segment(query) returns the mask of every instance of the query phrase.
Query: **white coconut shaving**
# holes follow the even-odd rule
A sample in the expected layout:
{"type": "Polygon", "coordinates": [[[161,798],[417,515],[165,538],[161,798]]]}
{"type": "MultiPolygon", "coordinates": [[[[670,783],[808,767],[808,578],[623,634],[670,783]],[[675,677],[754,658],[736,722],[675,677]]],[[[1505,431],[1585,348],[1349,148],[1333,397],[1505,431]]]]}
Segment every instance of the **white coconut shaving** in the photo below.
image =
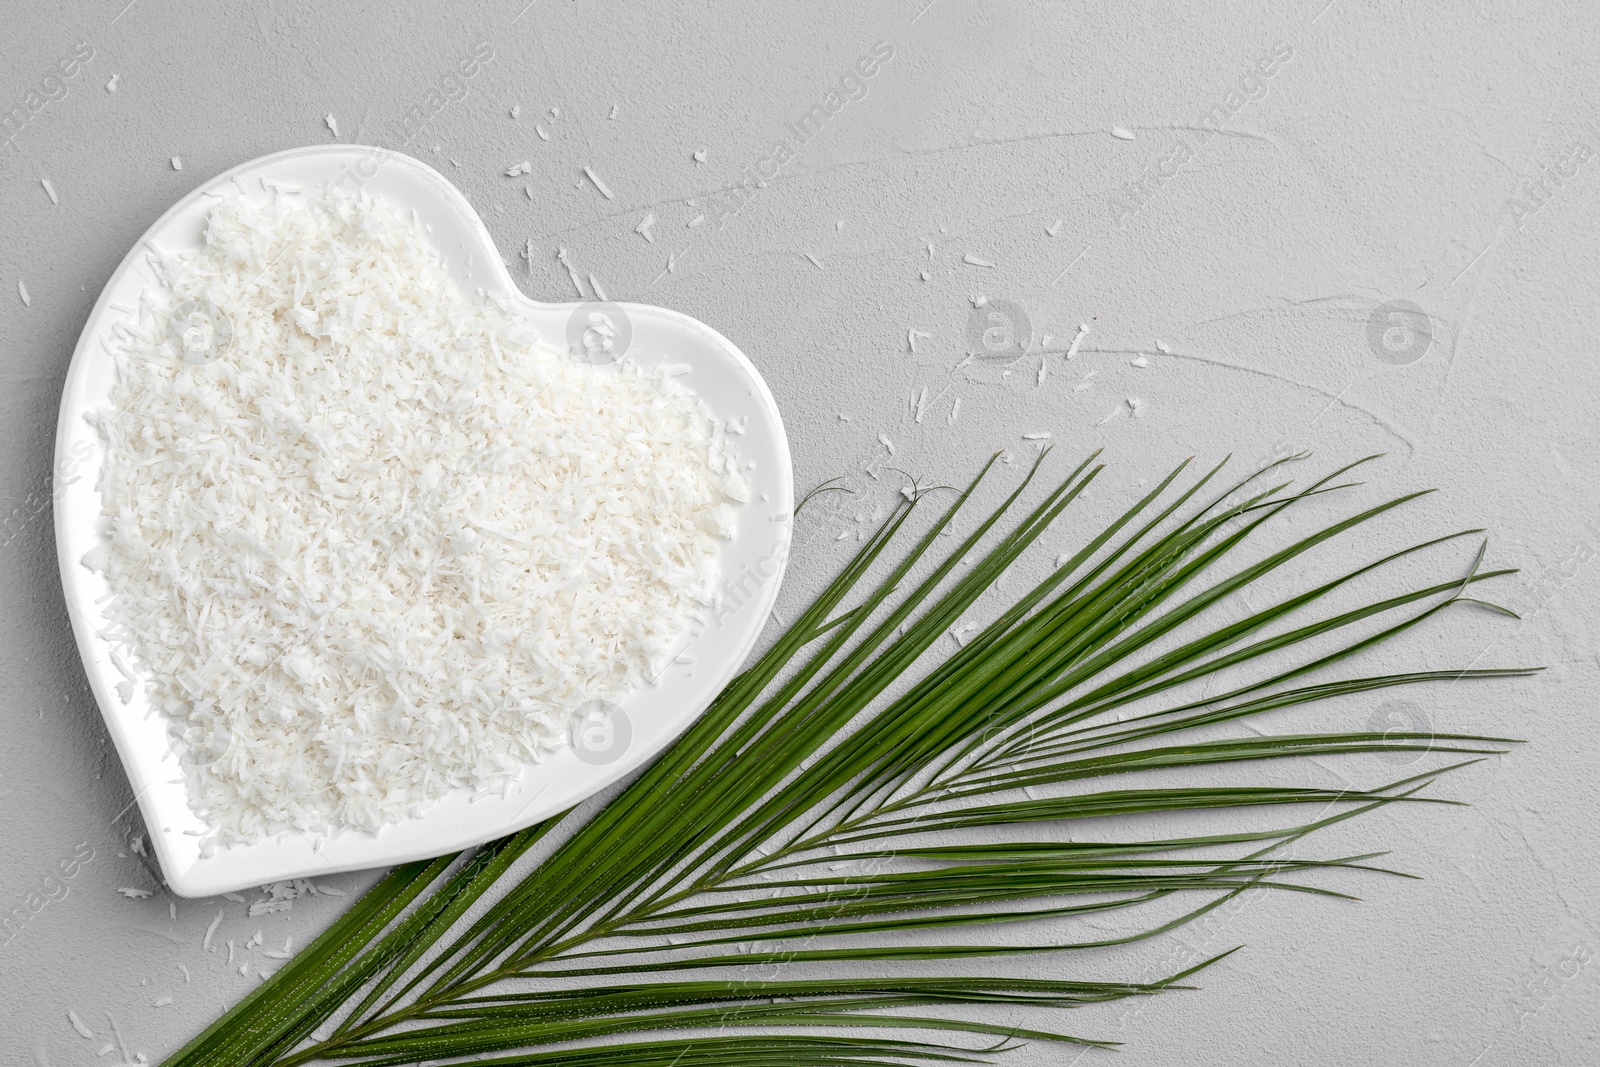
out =
{"type": "Polygon", "coordinates": [[[601,369],[543,343],[492,303],[463,294],[415,220],[384,203],[329,190],[298,205],[281,196],[262,206],[235,199],[213,209],[199,254],[166,262],[172,294],[116,351],[118,371],[109,409],[95,418],[108,451],[101,489],[109,539],[84,561],[105,572],[115,596],[107,609],[155,707],[184,738],[190,802],[224,845],[289,831],[376,830],[459,788],[501,791],[527,764],[564,743],[570,716],[588,700],[617,698],[661,670],[714,590],[719,552],[750,489],[723,452],[722,432],[683,388],[629,364],[601,369]],[[173,307],[190,309],[170,326],[173,307]]]}

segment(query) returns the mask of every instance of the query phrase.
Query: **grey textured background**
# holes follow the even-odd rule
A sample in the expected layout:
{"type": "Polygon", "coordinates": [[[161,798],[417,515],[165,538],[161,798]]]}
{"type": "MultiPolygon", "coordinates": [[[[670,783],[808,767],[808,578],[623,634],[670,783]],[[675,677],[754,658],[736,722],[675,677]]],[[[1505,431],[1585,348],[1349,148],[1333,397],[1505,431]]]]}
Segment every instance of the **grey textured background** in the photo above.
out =
{"type": "MultiPolygon", "coordinates": [[[[1103,444],[1112,463],[1095,509],[1108,508],[1188,454],[1254,461],[1307,446],[1322,464],[1384,450],[1366,491],[1441,488],[1381,536],[1487,526],[1491,562],[1524,568],[1497,593],[1525,622],[1454,613],[1381,663],[1548,664],[1536,681],[1406,698],[1441,727],[1513,733],[1531,744],[1440,787],[1475,806],[1384,812],[1346,830],[1328,849],[1394,848],[1394,862],[1428,881],[1352,881],[1363,904],[1269,896],[1212,929],[1084,963],[1099,972],[1150,976],[1174,950],[1250,946],[1203,976],[1203,989],[1050,1021],[1129,1043],[1117,1063],[1400,1063],[1450,1066],[1600,1062],[1596,820],[1597,518],[1596,222],[1600,222],[1600,10],[1591,4],[1345,0],[1191,5],[920,0],[804,5],[505,2],[385,6],[97,1],[5,5],[0,96],[26,119],[0,155],[0,382],[4,724],[0,758],[0,910],[19,916],[0,943],[0,1062],[42,1066],[117,1063],[107,1040],[157,1061],[257,981],[199,947],[219,909],[219,939],[306,940],[342,903],[322,896],[256,920],[235,902],[172,902],[128,845],[141,826],[76,660],[57,579],[48,497],[57,400],[70,353],[97,292],[133,241],[178,197],[233,164],[286,147],[339,139],[401,146],[396,124],[479,42],[495,55],[406,149],[438,168],[477,205],[518,279],[533,297],[573,298],[558,248],[617,298],[671,305],[715,325],[752,356],[786,416],[801,488],[838,474],[882,496],[883,433],[908,471],[954,479],[1027,431],[1050,430],[1071,456],[1103,444]],[[689,226],[878,40],[895,55],[735,217],[689,226]],[[991,361],[959,369],[975,296],[1024,309],[1036,350],[1004,372],[991,361]],[[1373,309],[1395,299],[1422,308],[1432,341],[1412,363],[1368,342],[1373,309]],[[1217,136],[1203,139],[1199,119],[1280,41],[1293,49],[1217,136]],[[94,57],[34,114],[26,96],[82,40],[94,57]],[[1194,153],[1129,217],[1127,185],[1156,170],[1182,138],[1194,153]],[[1062,355],[1081,321],[1093,328],[1070,363],[1062,355]],[[606,201],[583,176],[587,165],[615,192],[606,201]],[[652,212],[654,243],[634,230],[652,212]],[[97,1034],[78,1036],[69,1009],[97,1034]]],[[[779,610],[798,604],[841,559],[844,512],[808,527],[779,610]]],[[[1359,730],[1379,705],[1354,702],[1327,713],[1359,730]]],[[[1073,1055],[1033,1045],[1009,1063],[1069,1062],[1073,1055]]],[[[1065,973],[1077,959],[1033,961],[1036,974],[1065,973]]],[[[1376,531],[1349,544],[1350,560],[1378,545],[1376,531]]],[[[1372,783],[1396,768],[1367,765],[1355,776],[1372,783]]]]}

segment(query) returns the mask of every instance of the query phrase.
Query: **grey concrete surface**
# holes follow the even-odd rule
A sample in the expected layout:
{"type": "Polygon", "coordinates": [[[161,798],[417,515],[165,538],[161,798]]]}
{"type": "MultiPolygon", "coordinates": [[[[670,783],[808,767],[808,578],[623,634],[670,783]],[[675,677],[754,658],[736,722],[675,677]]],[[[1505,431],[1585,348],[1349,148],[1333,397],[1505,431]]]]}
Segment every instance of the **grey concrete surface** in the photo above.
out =
{"type": "MultiPolygon", "coordinates": [[[[1305,446],[1322,465],[1384,451],[1361,494],[1439,487],[1380,536],[1485,526],[1491,562],[1523,568],[1498,593],[1524,620],[1453,615],[1372,666],[1544,663],[1550,669],[1530,682],[1409,697],[1427,722],[1526,738],[1516,753],[1458,774],[1439,788],[1474,806],[1385,812],[1344,828],[1329,849],[1393,849],[1392,862],[1426,881],[1353,880],[1360,904],[1271,895],[1218,926],[1112,955],[1031,961],[1030,973],[1154,974],[1179,943],[1197,951],[1249,946],[1202,976],[1202,990],[1078,1012],[1059,1025],[1126,1043],[1118,1064],[1401,1064],[1457,1067],[1600,1062],[1600,851],[1595,850],[1600,462],[1596,427],[1600,190],[1600,10],[1591,4],[1348,0],[1193,5],[925,0],[780,4],[502,2],[406,5],[95,0],[83,4],[11,2],[0,30],[0,106],[11,108],[0,154],[0,507],[0,715],[0,910],[14,917],[0,942],[0,1063],[63,1067],[161,1058],[255,984],[268,959],[249,949],[246,976],[200,943],[220,911],[216,942],[305,940],[349,901],[319,896],[254,919],[243,902],[174,900],[132,848],[139,817],[77,663],[56,573],[48,495],[56,406],[70,353],[97,292],[128,248],[171,202],[213,174],[263,153],[334,138],[399,147],[435,165],[477,205],[519,281],[534,297],[573,298],[559,249],[614,297],[682,308],[730,335],[759,365],[784,409],[801,487],[847,474],[869,500],[898,488],[866,474],[888,461],[934,479],[966,476],[995,447],[1031,452],[1021,433],[1048,429],[1071,456],[1102,445],[1111,463],[1099,507],[1108,508],[1185,456],[1258,460],[1305,446]],[[979,296],[978,331],[1028,328],[1028,356],[961,364],[979,296]],[[470,80],[441,82],[475,46],[493,51],[470,80]],[[893,50],[868,79],[842,81],[874,47],[893,50]],[[827,121],[801,144],[792,126],[819,104],[827,121]]],[[[847,549],[832,538],[854,518],[836,509],[803,531],[780,611],[805,601],[847,549]]],[[[1322,713],[1359,730],[1383,706],[1353,701],[1322,713]]],[[[1034,1044],[1007,1058],[1017,1065],[1072,1062],[1074,1055],[1034,1044]]],[[[1351,561],[1390,541],[1364,531],[1336,556],[1351,561]]],[[[1350,772],[1370,783],[1396,768],[1370,762],[1350,772]]],[[[370,876],[328,880],[353,894],[370,876]]]]}

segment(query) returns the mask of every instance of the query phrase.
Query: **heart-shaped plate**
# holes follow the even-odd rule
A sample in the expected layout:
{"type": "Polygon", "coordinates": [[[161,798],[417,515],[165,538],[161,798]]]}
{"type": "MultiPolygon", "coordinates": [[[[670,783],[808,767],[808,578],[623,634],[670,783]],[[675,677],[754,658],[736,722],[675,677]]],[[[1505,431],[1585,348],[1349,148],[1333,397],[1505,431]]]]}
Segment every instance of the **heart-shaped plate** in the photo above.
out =
{"type": "Polygon", "coordinates": [[[88,680],[126,770],[168,884],[182,897],[207,896],[280,880],[385,866],[440,855],[494,839],[567,809],[647,763],[695,720],[739,669],[769,617],[788,560],[794,487],[789,450],[777,404],[754,366],[727,338],[687,315],[648,305],[581,302],[548,304],[531,301],[516,287],[489,232],[465,197],[436,171],[415,159],[382,148],[340,145],[289,150],[257,159],[221,174],[179,201],[156,222],[112,274],[87,321],[67,372],[59,418],[54,470],[55,526],[63,592],[88,680]],[[646,369],[668,363],[715,418],[742,428],[736,458],[753,490],[721,555],[723,599],[690,636],[656,684],[640,687],[620,701],[621,714],[583,726],[584,738],[527,767],[504,795],[449,794],[415,817],[369,833],[286,834],[259,843],[202,849],[205,824],[188,806],[182,759],[194,758],[148,701],[138,668],[117,652],[101,609],[111,594],[105,577],[81,562],[103,540],[99,483],[105,455],[100,435],[85,416],[107,406],[114,380],[115,330],[163,301],[164,290],[147,256],[199,251],[205,217],[222,195],[262,199],[318,190],[326,183],[357,189],[416,213],[453,276],[467,293],[482,292],[558,349],[576,348],[595,314],[604,314],[617,336],[607,362],[622,356],[646,369]]]}

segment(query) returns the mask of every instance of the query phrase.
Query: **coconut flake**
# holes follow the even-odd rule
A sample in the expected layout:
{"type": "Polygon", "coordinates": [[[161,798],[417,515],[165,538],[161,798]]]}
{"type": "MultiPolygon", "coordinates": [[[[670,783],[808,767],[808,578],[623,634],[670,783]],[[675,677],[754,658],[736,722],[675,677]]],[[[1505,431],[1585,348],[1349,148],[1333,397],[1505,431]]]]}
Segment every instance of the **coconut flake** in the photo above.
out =
{"type": "Polygon", "coordinates": [[[203,936],[202,947],[203,951],[209,952],[213,950],[213,938],[224,917],[224,912],[220,909],[217,915],[208,926],[203,936]]]}
{"type": "Polygon", "coordinates": [[[585,174],[590,180],[598,191],[608,200],[614,199],[614,195],[601,178],[589,167],[586,165],[583,169],[585,174]]]}

